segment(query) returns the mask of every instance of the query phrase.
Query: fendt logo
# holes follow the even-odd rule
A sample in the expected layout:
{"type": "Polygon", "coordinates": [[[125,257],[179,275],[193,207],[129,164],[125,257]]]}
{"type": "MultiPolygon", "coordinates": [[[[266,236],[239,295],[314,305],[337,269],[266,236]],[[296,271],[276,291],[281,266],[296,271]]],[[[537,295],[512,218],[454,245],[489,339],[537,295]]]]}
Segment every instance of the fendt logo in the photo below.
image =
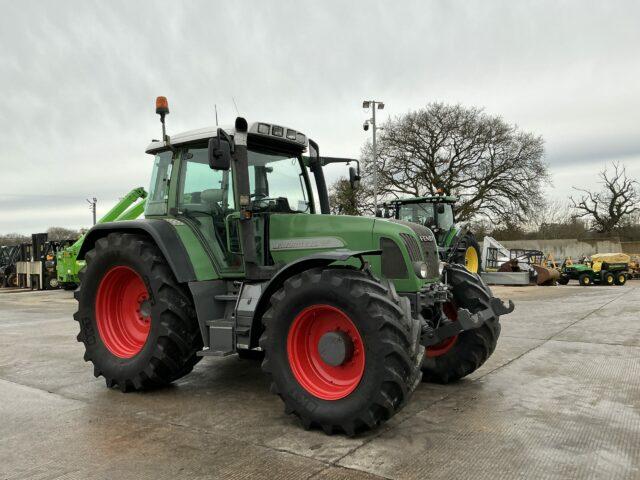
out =
{"type": "Polygon", "coordinates": [[[419,238],[422,242],[429,242],[433,241],[433,237],[430,235],[420,235],[419,238]]]}

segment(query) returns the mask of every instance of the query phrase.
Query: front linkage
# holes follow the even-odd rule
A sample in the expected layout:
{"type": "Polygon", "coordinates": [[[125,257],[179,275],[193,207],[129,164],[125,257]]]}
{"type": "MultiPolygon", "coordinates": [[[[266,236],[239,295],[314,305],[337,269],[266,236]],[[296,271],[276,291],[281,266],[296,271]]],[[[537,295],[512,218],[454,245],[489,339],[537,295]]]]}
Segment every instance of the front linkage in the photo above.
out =
{"type": "Polygon", "coordinates": [[[510,299],[507,305],[500,299],[495,297],[477,274],[469,272],[464,266],[455,264],[446,264],[443,270],[441,283],[425,285],[412,301],[413,307],[422,321],[421,342],[426,349],[423,365],[423,380],[446,383],[459,379],[471,373],[481,366],[492,353],[495,348],[500,331],[499,317],[514,311],[514,304],[510,299]]]}
{"type": "Polygon", "coordinates": [[[428,321],[423,318],[421,342],[425,347],[436,345],[466,331],[476,329],[489,321],[512,312],[516,306],[510,299],[507,306],[500,298],[490,297],[489,306],[474,313],[465,308],[457,309],[457,321],[452,321],[444,311],[443,305],[452,302],[453,295],[451,286],[446,284],[432,284],[424,287],[421,291],[419,297],[421,301],[422,310],[429,308],[435,311],[435,321],[428,321]]]}

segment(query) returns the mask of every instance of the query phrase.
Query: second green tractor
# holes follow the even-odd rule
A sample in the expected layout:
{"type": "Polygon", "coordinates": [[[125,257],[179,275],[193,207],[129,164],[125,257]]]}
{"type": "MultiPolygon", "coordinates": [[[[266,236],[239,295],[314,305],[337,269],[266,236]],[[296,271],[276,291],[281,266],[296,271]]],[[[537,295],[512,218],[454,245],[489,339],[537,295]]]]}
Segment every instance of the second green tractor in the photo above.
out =
{"type": "Polygon", "coordinates": [[[95,225],[87,234],[77,257],[86,261],[75,295],[78,301],[79,340],[86,347],[85,359],[94,364],[94,374],[105,378],[107,386],[127,391],[150,389],[170,383],[189,373],[202,357],[234,355],[263,357],[262,370],[271,378],[271,390],[282,398],[286,412],[297,415],[305,427],[319,427],[327,433],[344,432],[350,435],[378,426],[404,407],[421,379],[445,383],[461,378],[478,368],[493,353],[500,331],[499,316],[510,312],[514,307],[494,297],[480,278],[459,265],[440,262],[435,236],[428,227],[382,219],[330,215],[328,195],[318,145],[301,132],[275,124],[237,118],[233,126],[195,130],[170,137],[165,134],[166,99],[159,97],[155,107],[163,125],[163,138],[146,147],[154,161],[144,219],[95,225]]]}
{"type": "Polygon", "coordinates": [[[433,196],[417,197],[393,200],[384,204],[385,210],[385,216],[426,226],[435,234],[442,261],[464,265],[471,273],[479,273],[481,269],[481,249],[477,240],[471,231],[466,227],[456,223],[454,215],[454,206],[457,200],[455,196],[435,195],[433,196]]]}

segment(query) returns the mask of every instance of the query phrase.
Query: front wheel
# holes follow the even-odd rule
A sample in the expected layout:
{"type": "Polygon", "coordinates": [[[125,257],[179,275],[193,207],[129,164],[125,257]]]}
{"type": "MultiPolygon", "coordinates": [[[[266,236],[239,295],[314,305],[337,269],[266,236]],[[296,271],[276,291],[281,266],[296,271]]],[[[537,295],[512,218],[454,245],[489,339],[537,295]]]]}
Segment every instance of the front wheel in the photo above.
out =
{"type": "Polygon", "coordinates": [[[108,387],[118,386],[122,391],[141,390],[165,385],[190,372],[199,359],[196,354],[203,346],[191,297],[185,288],[177,283],[169,266],[156,245],[144,237],[129,234],[111,233],[107,237],[97,240],[94,248],[86,254],[86,266],[80,273],[80,285],[74,294],[78,302],[78,310],[74,316],[81,326],[77,339],[84,344],[86,350],[84,358],[94,364],[94,376],[104,376],[108,387]]]}
{"type": "Polygon", "coordinates": [[[272,390],[285,402],[285,412],[297,414],[305,427],[319,426],[328,434],[341,431],[351,435],[374,427],[393,416],[407,403],[420,378],[420,361],[423,349],[418,343],[419,324],[411,319],[409,305],[395,293],[391,284],[382,284],[361,271],[344,268],[311,269],[289,278],[271,298],[271,308],[263,315],[264,331],[259,344],[266,353],[262,368],[272,378],[272,390]]]}
{"type": "MultiPolygon", "coordinates": [[[[422,366],[423,376],[423,381],[445,384],[455,381],[477,370],[491,355],[495,349],[501,329],[498,315],[488,320],[478,328],[467,330],[436,345],[427,346],[422,366]]],[[[443,311],[451,321],[457,321],[457,312],[461,307],[473,313],[489,308],[490,304],[491,293],[477,274],[472,274],[460,265],[449,264],[446,268],[445,273],[448,283],[452,286],[453,301],[444,305],[443,311]]]]}
{"type": "Polygon", "coordinates": [[[567,276],[563,276],[562,274],[558,280],[557,279],[558,284],[563,285],[567,285],[569,282],[570,278],[567,276]]]}
{"type": "Polygon", "coordinates": [[[593,284],[591,276],[587,273],[584,273],[580,275],[578,280],[579,280],[580,285],[585,286],[589,286],[593,284]]]}

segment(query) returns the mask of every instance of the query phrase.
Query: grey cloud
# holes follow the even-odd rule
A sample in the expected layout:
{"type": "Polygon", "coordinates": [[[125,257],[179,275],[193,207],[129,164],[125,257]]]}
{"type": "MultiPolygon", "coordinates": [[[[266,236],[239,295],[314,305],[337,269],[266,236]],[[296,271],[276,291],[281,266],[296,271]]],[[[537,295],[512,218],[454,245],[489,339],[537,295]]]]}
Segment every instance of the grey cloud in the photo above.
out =
{"type": "MultiPolygon", "coordinates": [[[[30,231],[56,225],[83,226],[86,196],[95,195],[105,207],[133,187],[147,184],[151,163],[143,150],[150,139],[159,137],[159,124],[152,108],[155,95],[168,95],[171,109],[167,124],[170,132],[214,124],[213,105],[217,103],[223,122],[235,118],[234,97],[241,115],[291,125],[313,136],[327,155],[357,156],[368,135],[360,129],[366,114],[358,107],[364,97],[378,97],[387,103],[382,119],[437,100],[483,106],[489,111],[545,137],[551,169],[587,162],[595,168],[613,157],[640,158],[637,130],[640,123],[640,61],[638,57],[640,5],[636,2],[515,2],[509,1],[461,2],[284,1],[274,2],[130,2],[65,1],[53,2],[3,2],[0,34],[0,195],[49,195],[46,208],[31,204],[28,196],[16,203],[0,196],[0,230],[30,231]]],[[[567,195],[566,185],[555,185],[555,195],[567,195]]],[[[345,172],[334,167],[327,176],[334,178],[345,172]]]]}

